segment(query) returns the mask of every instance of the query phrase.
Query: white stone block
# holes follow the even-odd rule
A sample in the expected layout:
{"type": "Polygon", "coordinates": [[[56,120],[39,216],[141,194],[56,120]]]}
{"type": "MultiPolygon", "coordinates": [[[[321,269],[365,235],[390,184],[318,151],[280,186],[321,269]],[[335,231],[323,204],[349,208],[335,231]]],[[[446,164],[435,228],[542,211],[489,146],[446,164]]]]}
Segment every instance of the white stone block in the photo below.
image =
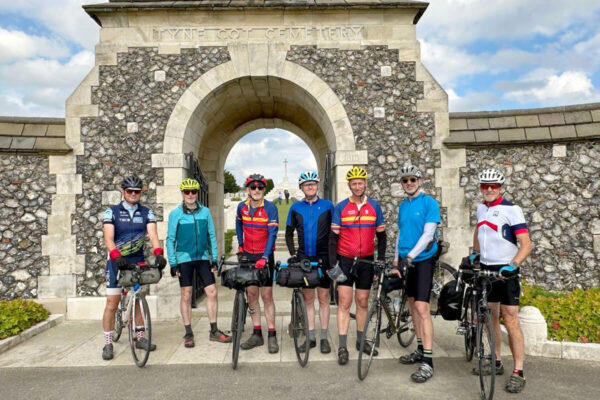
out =
{"type": "Polygon", "coordinates": [[[50,275],[52,275],[85,274],[85,255],[75,254],[71,255],[50,255],[50,275]]]}
{"type": "Polygon", "coordinates": [[[42,255],[55,255],[60,256],[66,254],[76,254],[75,236],[68,236],[56,235],[52,235],[42,235],[42,255]]]}
{"type": "Polygon", "coordinates": [[[519,313],[519,320],[521,328],[522,329],[525,342],[526,353],[529,354],[528,350],[530,349],[534,352],[538,345],[542,344],[547,341],[547,326],[544,318],[540,311],[536,307],[530,306],[524,306],[519,313]]]}
{"type": "Polygon", "coordinates": [[[593,248],[595,253],[600,253],[600,235],[593,235],[593,248]]]}
{"type": "Polygon", "coordinates": [[[52,196],[52,200],[51,213],[53,215],[70,215],[74,212],[75,208],[75,194],[60,194],[52,196]]]}
{"type": "Polygon", "coordinates": [[[389,77],[392,75],[392,71],[391,66],[382,66],[381,69],[381,76],[384,77],[389,77]]]}
{"type": "Polygon", "coordinates": [[[566,157],[567,153],[567,149],[566,145],[562,144],[557,144],[553,145],[553,157],[566,157]]]}
{"type": "Polygon", "coordinates": [[[157,82],[161,82],[166,80],[166,72],[162,70],[158,70],[154,72],[154,80],[157,82]]]}
{"type": "Polygon", "coordinates": [[[82,194],[82,176],[79,174],[56,174],[57,194],[82,194]]]}
{"type": "Polygon", "coordinates": [[[383,107],[374,107],[374,117],[377,118],[385,118],[385,108],[383,107]]]}
{"type": "Polygon", "coordinates": [[[57,215],[48,215],[48,235],[58,235],[65,236],[71,234],[71,216],[66,214],[61,214],[57,215]]]}
{"type": "Polygon", "coordinates": [[[58,298],[72,296],[76,295],[76,280],[74,275],[69,274],[67,275],[60,275],[38,276],[38,298],[58,298]]]}
{"type": "Polygon", "coordinates": [[[187,168],[187,163],[184,154],[180,153],[159,153],[155,154],[152,154],[152,168],[163,168],[167,167],[176,168],[187,168]]]}
{"type": "Polygon", "coordinates": [[[600,360],[600,344],[596,343],[586,343],[566,342],[562,342],[562,358],[567,359],[598,361],[600,360]]]}
{"type": "Polygon", "coordinates": [[[164,186],[157,186],[156,191],[156,196],[157,202],[162,203],[177,203],[181,201],[181,196],[178,185],[168,185],[164,186]]]}
{"type": "Polygon", "coordinates": [[[106,303],[106,297],[67,297],[67,320],[101,320],[103,315],[104,310],[106,303]]]}
{"type": "Polygon", "coordinates": [[[127,133],[136,133],[139,131],[138,124],[137,122],[128,122],[127,125],[127,133]]]}
{"type": "Polygon", "coordinates": [[[49,174],[76,174],[76,156],[69,154],[65,155],[49,156],[49,174]]]}
{"type": "Polygon", "coordinates": [[[103,191],[102,193],[102,197],[101,204],[104,205],[114,205],[120,203],[121,201],[122,196],[120,191],[114,190],[116,191],[103,191]]]}
{"type": "Polygon", "coordinates": [[[335,154],[335,166],[358,165],[364,165],[368,164],[368,150],[338,150],[335,154]]]}

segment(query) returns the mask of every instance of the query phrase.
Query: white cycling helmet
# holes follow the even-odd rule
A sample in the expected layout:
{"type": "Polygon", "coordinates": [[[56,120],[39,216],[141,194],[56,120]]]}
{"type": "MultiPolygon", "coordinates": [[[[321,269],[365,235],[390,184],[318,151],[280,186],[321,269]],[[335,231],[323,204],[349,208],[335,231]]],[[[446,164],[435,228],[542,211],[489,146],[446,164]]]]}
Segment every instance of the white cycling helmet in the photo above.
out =
{"type": "Polygon", "coordinates": [[[505,177],[503,173],[498,170],[493,168],[489,168],[482,171],[479,175],[479,184],[490,183],[494,183],[502,185],[505,181],[505,177]]]}
{"type": "Polygon", "coordinates": [[[405,165],[401,168],[400,172],[400,176],[398,177],[402,178],[408,176],[414,176],[420,179],[422,178],[422,174],[418,167],[417,167],[413,165],[405,165]]]}
{"type": "Polygon", "coordinates": [[[313,171],[305,171],[300,174],[298,181],[298,185],[301,186],[303,183],[308,182],[319,182],[320,180],[317,173],[313,171]]]}

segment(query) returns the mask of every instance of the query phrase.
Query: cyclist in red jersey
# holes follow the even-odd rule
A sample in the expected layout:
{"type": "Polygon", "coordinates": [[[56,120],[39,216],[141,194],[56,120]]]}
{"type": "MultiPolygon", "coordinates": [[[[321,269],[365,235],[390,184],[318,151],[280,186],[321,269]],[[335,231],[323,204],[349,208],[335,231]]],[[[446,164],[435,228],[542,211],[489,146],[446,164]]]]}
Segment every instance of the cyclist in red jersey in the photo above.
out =
{"type": "MultiPolygon", "coordinates": [[[[267,182],[263,175],[253,174],[248,177],[245,182],[248,199],[238,204],[236,223],[236,231],[239,245],[238,252],[244,254],[250,261],[255,262],[255,268],[269,268],[271,278],[274,271],[274,256],[275,242],[278,230],[278,211],[274,204],[264,199],[264,194],[267,182]]],[[[239,346],[245,351],[264,344],[261,325],[260,314],[259,294],[263,301],[265,315],[268,326],[268,353],[276,353],[280,350],[276,339],[275,320],[275,306],[272,295],[272,279],[269,279],[262,287],[254,286],[248,286],[247,293],[249,307],[255,310],[251,315],[254,327],[253,333],[247,341],[239,346]]]]}
{"type": "MultiPolygon", "coordinates": [[[[375,248],[374,242],[377,235],[378,260],[385,260],[386,238],[384,219],[381,208],[378,202],[365,196],[367,185],[367,171],[360,167],[355,166],[347,172],[346,177],[352,195],[336,205],[332,218],[331,233],[329,237],[329,255],[330,263],[337,270],[342,272],[346,279],[342,281],[338,280],[338,330],[339,336],[338,363],[342,365],[347,364],[349,355],[346,345],[350,317],[349,312],[352,304],[353,286],[355,286],[355,293],[357,336],[356,347],[358,351],[367,312],[368,301],[373,280],[373,265],[364,263],[359,263],[354,267],[354,257],[373,260],[375,248]]],[[[370,353],[370,346],[366,344],[364,352],[370,353]]],[[[378,355],[376,349],[373,354],[378,355]]]]}

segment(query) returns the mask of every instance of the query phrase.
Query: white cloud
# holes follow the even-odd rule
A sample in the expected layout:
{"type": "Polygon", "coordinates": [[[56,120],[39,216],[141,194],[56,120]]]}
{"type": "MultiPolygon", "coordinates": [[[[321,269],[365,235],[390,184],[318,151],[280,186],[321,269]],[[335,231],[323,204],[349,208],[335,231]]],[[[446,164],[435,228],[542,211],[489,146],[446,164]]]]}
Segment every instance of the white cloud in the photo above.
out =
{"type": "Polygon", "coordinates": [[[34,57],[51,57],[55,58],[64,57],[69,55],[69,49],[62,43],[40,36],[29,35],[21,31],[7,30],[0,27],[0,63],[7,63],[12,61],[34,57]]]}
{"type": "Polygon", "coordinates": [[[457,78],[462,76],[485,72],[487,68],[485,60],[476,56],[469,54],[457,47],[423,40],[421,43],[422,62],[442,86],[454,83],[457,78]]]}
{"type": "Polygon", "coordinates": [[[478,92],[468,91],[464,96],[459,96],[454,89],[447,89],[449,100],[449,106],[450,112],[472,111],[485,110],[496,108],[501,104],[501,99],[494,93],[488,91],[484,92],[478,92]]]}
{"type": "Polygon", "coordinates": [[[580,71],[565,71],[560,74],[554,73],[554,71],[546,69],[540,69],[531,72],[522,78],[515,84],[507,86],[508,91],[502,96],[506,99],[519,102],[524,104],[539,103],[546,106],[555,105],[576,104],[596,101],[600,101],[600,91],[593,84],[590,78],[584,73],[580,71]],[[521,88],[517,85],[521,83],[521,88]]]}

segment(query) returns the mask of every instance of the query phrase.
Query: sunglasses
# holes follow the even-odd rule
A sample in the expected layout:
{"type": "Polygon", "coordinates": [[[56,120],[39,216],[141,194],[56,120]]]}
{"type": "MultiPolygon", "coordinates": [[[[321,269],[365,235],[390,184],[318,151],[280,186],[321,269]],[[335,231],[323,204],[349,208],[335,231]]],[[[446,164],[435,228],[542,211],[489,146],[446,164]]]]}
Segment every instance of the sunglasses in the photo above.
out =
{"type": "Polygon", "coordinates": [[[141,192],[141,190],[127,189],[125,189],[125,192],[130,195],[139,195],[141,192]]]}
{"type": "Polygon", "coordinates": [[[418,179],[414,177],[410,177],[412,178],[404,178],[400,181],[405,184],[409,182],[410,181],[411,183],[415,183],[418,179]]]}
{"type": "Polygon", "coordinates": [[[483,190],[495,190],[499,189],[501,185],[493,183],[483,183],[485,184],[480,184],[480,189],[483,190]]]}
{"type": "Polygon", "coordinates": [[[193,189],[191,190],[183,190],[182,192],[186,195],[196,195],[198,192],[198,190],[193,189]]]}
{"type": "Polygon", "coordinates": [[[265,189],[265,186],[259,185],[252,185],[248,187],[252,190],[257,190],[261,191],[265,189]]]}

